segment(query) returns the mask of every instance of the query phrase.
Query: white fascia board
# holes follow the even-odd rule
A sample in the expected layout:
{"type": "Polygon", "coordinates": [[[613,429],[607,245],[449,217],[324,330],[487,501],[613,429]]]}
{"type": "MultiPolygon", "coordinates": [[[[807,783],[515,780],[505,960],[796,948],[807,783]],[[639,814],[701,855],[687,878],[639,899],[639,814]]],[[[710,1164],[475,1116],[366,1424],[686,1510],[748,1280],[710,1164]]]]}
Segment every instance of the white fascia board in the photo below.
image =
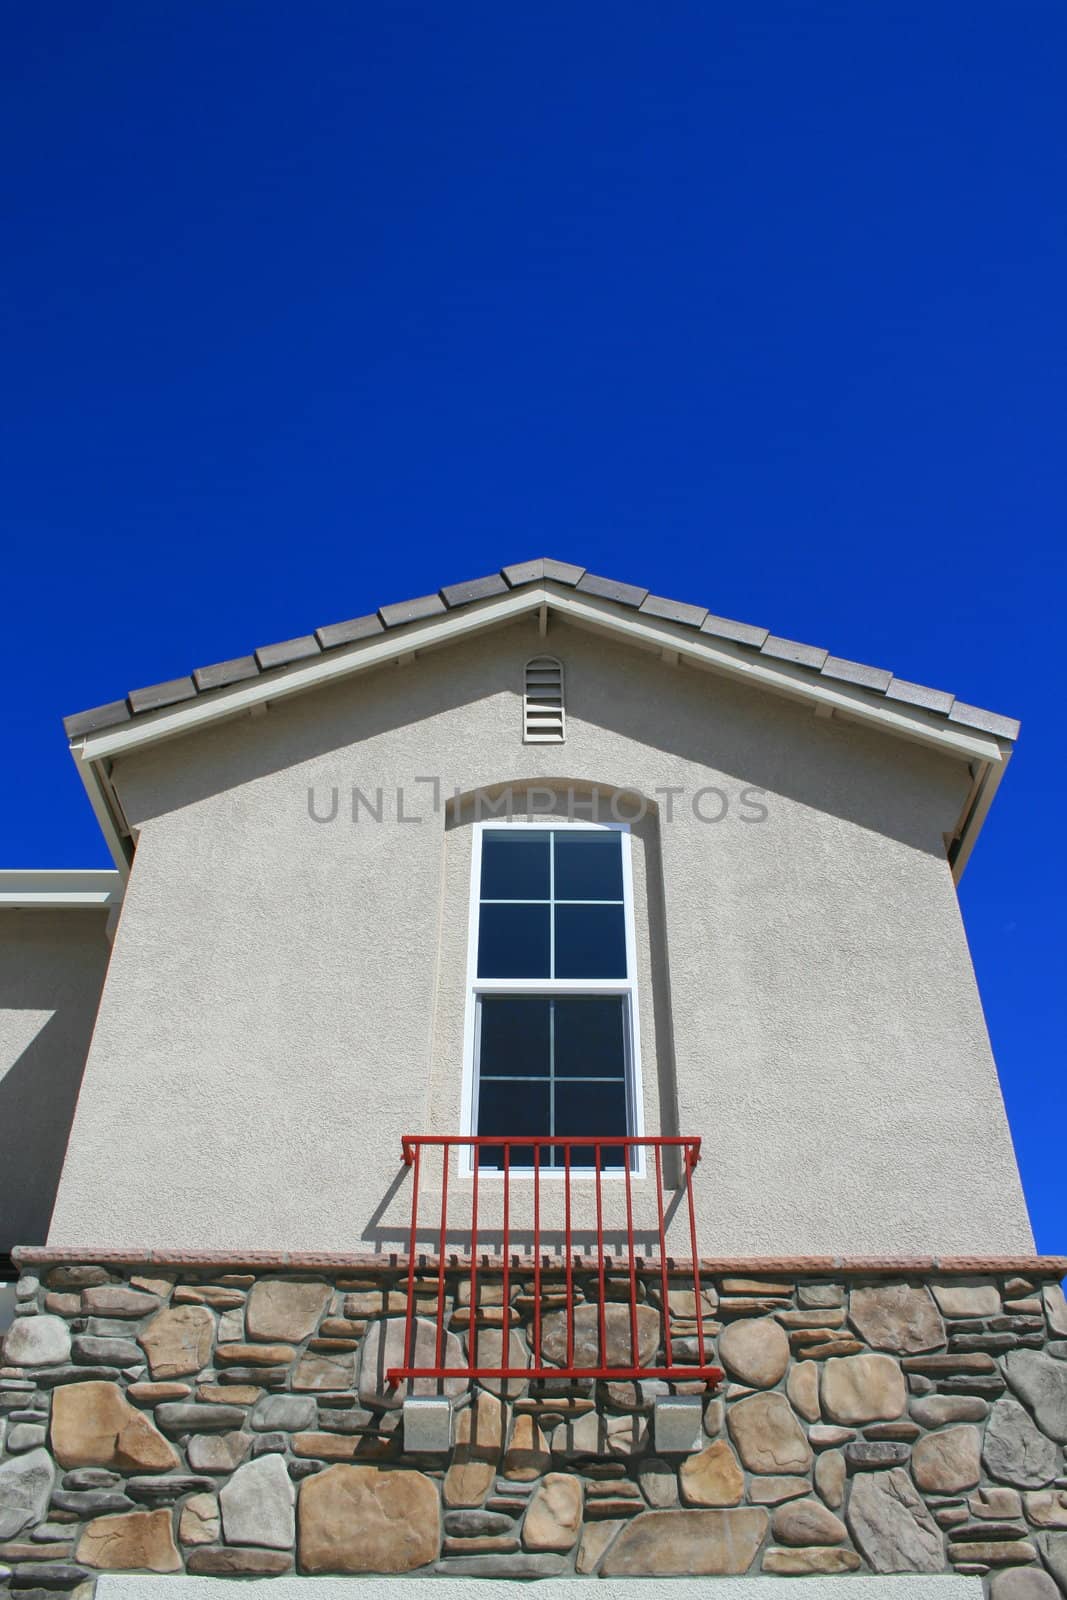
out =
{"type": "Polygon", "coordinates": [[[115,869],[57,869],[19,870],[0,870],[0,907],[108,908],[121,903],[123,891],[122,875],[115,869]]]}
{"type": "Polygon", "coordinates": [[[952,865],[953,880],[958,885],[966,868],[978,837],[1004,775],[1011,753],[1008,749],[999,764],[983,764],[979,774],[975,799],[959,833],[959,843],[952,865]]]}
{"type": "Polygon", "coordinates": [[[674,650],[690,663],[839,713],[967,761],[1003,763],[1007,746],[996,738],[949,723],[923,710],[887,701],[871,691],[819,677],[791,663],[771,659],[669,622],[622,611],[610,603],[548,583],[529,587],[439,616],[296,665],[283,673],[246,682],[86,737],[72,746],[81,766],[105,761],[315,687],[319,687],[440,644],[452,642],[533,612],[545,605],[577,625],[606,630],[645,648],[674,650]]]}

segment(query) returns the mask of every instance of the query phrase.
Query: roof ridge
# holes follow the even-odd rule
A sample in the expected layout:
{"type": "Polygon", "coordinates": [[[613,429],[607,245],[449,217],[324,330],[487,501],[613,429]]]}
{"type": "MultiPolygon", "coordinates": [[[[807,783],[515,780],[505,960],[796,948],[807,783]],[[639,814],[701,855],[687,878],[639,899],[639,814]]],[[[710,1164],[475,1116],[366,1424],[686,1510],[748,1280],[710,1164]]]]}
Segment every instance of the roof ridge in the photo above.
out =
{"type": "Polygon", "coordinates": [[[65,731],[71,740],[122,724],[144,714],[195,699],[211,691],[247,680],[431,617],[450,613],[534,583],[553,583],[638,612],[647,617],[688,628],[775,660],[798,666],[827,679],[855,685],[890,700],[923,709],[951,722],[1011,741],[1017,739],[1021,724],[1015,719],[959,701],[953,694],[896,677],[892,671],[834,656],[824,649],[772,634],[768,629],[718,616],[705,607],[659,596],[640,586],[597,575],[575,564],[544,557],[503,567],[496,573],[442,587],[434,593],[380,606],[375,612],[318,628],[314,633],[259,647],[253,653],[195,669],[190,674],[131,691],[123,698],[64,718],[65,731]]]}

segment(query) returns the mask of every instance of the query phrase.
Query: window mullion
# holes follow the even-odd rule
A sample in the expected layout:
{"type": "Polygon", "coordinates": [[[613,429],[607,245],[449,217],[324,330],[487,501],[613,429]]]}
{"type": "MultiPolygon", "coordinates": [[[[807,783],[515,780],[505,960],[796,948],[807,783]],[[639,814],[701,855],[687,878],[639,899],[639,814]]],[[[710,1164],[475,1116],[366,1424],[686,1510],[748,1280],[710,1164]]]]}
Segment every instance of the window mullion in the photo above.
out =
{"type": "MultiPolygon", "coordinates": [[[[556,1006],[554,998],[549,998],[549,1114],[549,1136],[555,1136],[556,1126],[556,1114],[555,1099],[556,1095],[555,1072],[555,1040],[556,1006]]],[[[556,1153],[553,1148],[551,1165],[556,1165],[556,1153]]]]}
{"type": "Polygon", "coordinates": [[[555,832],[549,831],[549,893],[550,971],[549,975],[553,980],[556,975],[555,966],[555,832]]]}

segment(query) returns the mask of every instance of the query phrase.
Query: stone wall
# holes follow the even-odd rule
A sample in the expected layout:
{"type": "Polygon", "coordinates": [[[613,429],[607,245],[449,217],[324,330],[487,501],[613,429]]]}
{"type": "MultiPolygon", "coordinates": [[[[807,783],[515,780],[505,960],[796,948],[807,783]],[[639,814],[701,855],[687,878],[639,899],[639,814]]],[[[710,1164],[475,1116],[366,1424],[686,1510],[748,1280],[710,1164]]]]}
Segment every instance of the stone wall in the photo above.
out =
{"type": "MultiPolygon", "coordinates": [[[[677,1356],[695,1361],[697,1315],[726,1379],[703,1403],[703,1443],[688,1456],[657,1456],[652,1435],[653,1400],[669,1388],[662,1382],[586,1384],[445,1380],[457,1403],[455,1445],[445,1457],[406,1453],[400,1399],[383,1384],[402,1333],[405,1273],[397,1263],[280,1258],[273,1264],[158,1256],[148,1263],[23,1250],[17,1316],[5,1341],[0,1378],[0,1590],[88,1595],[99,1571],[240,1575],[365,1573],[471,1576],[933,1573],[988,1574],[995,1600],[1055,1600],[1067,1591],[1067,1316],[1059,1260],[880,1263],[708,1263],[699,1308],[689,1278],[671,1276],[668,1300],[677,1356]]],[[[498,1365],[505,1318],[500,1272],[480,1270],[478,1300],[479,1360],[498,1365]]],[[[446,1364],[465,1362],[472,1313],[467,1273],[448,1269],[446,1364]]],[[[508,1313],[513,1364],[531,1361],[532,1269],[512,1269],[508,1313]]],[[[608,1276],[605,1312],[611,1360],[629,1360],[627,1280],[608,1276]]],[[[659,1273],[640,1276],[640,1338],[658,1338],[659,1273]]],[[[546,1273],[541,1289],[546,1354],[559,1336],[560,1279],[546,1273]]],[[[579,1271],[580,1319],[598,1321],[596,1273],[579,1271]]],[[[437,1309],[437,1272],[419,1275],[418,1309],[430,1328],[437,1309]]]]}

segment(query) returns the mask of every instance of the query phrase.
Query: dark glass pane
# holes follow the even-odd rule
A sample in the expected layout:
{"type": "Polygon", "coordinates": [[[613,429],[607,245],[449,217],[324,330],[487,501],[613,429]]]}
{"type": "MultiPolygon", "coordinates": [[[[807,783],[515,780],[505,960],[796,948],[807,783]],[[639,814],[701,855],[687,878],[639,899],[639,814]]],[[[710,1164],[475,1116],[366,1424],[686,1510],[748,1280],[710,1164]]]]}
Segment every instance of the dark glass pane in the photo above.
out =
{"type": "Polygon", "coordinates": [[[559,900],[623,900],[623,889],[620,833],[612,831],[575,830],[555,833],[555,898],[559,900]]]}
{"type": "Polygon", "coordinates": [[[549,977],[549,907],[545,905],[501,905],[482,905],[480,913],[478,976],[482,978],[549,977]]]}
{"type": "Polygon", "coordinates": [[[480,1072],[482,1076],[511,1077],[548,1077],[550,1068],[550,999],[540,996],[484,996],[480,1002],[480,1072]]]}
{"type": "Polygon", "coordinates": [[[481,899],[548,899],[550,884],[549,853],[549,833],[520,829],[486,830],[482,841],[481,899]]]}
{"type": "MultiPolygon", "coordinates": [[[[548,1135],[550,1120],[550,1085],[548,1080],[537,1082],[504,1082],[482,1079],[479,1088],[478,1134],[486,1135],[520,1136],[525,1135],[548,1135]]],[[[497,1145],[480,1148],[479,1167],[498,1169],[503,1166],[503,1149],[497,1145]]],[[[532,1152],[528,1148],[513,1152],[511,1160],[515,1167],[532,1165],[532,1152]]]]}
{"type": "MultiPolygon", "coordinates": [[[[555,908],[555,976],[561,978],[626,978],[626,967],[624,913],[622,905],[573,905],[560,905],[555,908]]],[[[483,919],[483,950],[485,936],[483,919]]]]}
{"type": "Polygon", "coordinates": [[[594,1077],[625,1078],[625,1060],[624,999],[620,996],[566,996],[555,1000],[555,1070],[557,1077],[594,1077]]]}
{"type": "MultiPolygon", "coordinates": [[[[555,1089],[555,1121],[557,1135],[574,1137],[595,1136],[625,1136],[627,1132],[626,1097],[624,1083],[586,1083],[575,1080],[557,1082],[555,1089]]],[[[601,1169],[623,1167],[625,1160],[624,1148],[601,1149],[601,1169]]],[[[595,1165],[595,1149],[591,1147],[572,1150],[571,1167],[591,1167],[595,1165]]]]}

